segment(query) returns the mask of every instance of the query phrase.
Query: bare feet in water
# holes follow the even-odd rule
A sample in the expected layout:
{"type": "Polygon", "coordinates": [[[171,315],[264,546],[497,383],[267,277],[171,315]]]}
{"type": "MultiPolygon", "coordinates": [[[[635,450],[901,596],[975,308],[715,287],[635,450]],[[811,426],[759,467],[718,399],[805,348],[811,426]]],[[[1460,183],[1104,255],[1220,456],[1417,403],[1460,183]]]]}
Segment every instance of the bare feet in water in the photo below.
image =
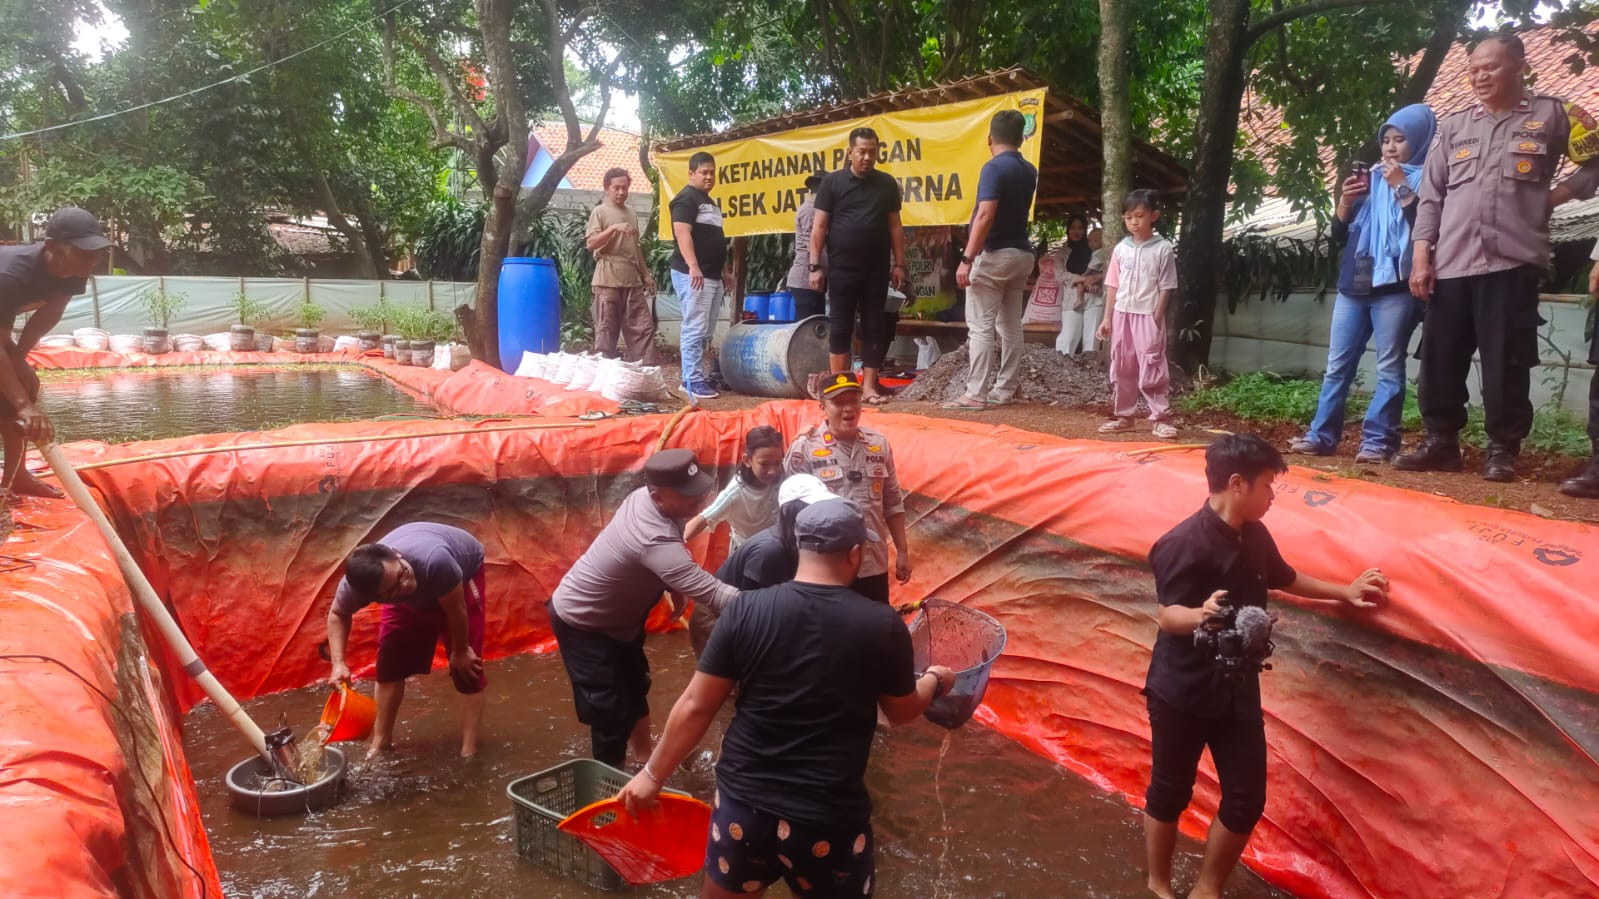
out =
{"type": "Polygon", "coordinates": [[[1169,882],[1158,882],[1151,878],[1147,883],[1148,888],[1151,894],[1159,899],[1175,899],[1175,894],[1172,887],[1169,882]]]}
{"type": "Polygon", "coordinates": [[[393,746],[392,742],[380,744],[373,743],[365,757],[366,761],[371,761],[393,750],[393,746]]]}

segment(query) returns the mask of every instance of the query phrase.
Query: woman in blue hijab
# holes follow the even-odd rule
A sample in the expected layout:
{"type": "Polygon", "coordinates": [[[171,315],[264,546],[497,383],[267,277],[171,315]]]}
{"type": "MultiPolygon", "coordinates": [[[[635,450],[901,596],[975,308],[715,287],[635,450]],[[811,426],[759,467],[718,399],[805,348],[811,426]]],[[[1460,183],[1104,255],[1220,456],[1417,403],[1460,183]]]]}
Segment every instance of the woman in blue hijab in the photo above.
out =
{"type": "Polygon", "coordinates": [[[1380,129],[1381,165],[1368,173],[1356,173],[1343,183],[1331,239],[1344,242],[1331,325],[1328,360],[1316,415],[1306,435],[1289,446],[1291,453],[1333,455],[1342,433],[1346,401],[1368,341],[1375,339],[1377,384],[1363,423],[1361,444],[1356,463],[1388,463],[1399,449],[1401,420],[1406,388],[1406,357],[1410,339],[1421,315],[1421,304],[1410,295],[1411,237],[1423,164],[1434,137],[1437,120],[1428,105],[1414,104],[1396,111],[1380,129]]]}

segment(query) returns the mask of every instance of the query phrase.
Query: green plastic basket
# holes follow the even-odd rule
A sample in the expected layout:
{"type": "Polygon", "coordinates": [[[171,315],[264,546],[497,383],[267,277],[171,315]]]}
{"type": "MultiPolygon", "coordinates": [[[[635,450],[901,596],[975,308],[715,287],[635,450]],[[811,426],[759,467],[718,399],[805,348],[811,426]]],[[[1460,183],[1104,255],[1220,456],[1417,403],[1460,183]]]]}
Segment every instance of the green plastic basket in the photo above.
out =
{"type": "MultiPolygon", "coordinates": [[[[557,829],[562,820],[591,803],[614,796],[630,779],[629,775],[601,762],[589,759],[576,759],[513,781],[507,786],[507,794],[513,803],[518,855],[560,876],[571,878],[601,890],[613,891],[628,885],[613,868],[578,839],[557,829]]],[[[688,794],[667,790],[678,795],[688,794]]]]}

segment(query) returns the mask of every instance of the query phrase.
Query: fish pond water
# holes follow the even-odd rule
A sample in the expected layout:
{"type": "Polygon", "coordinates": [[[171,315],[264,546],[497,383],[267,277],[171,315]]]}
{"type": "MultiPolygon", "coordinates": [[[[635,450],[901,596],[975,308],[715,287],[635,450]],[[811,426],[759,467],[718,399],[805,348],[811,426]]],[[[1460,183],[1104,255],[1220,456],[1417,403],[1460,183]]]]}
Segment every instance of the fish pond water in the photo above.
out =
{"type": "MultiPolygon", "coordinates": [[[[550,874],[517,856],[509,781],[588,754],[588,733],[574,718],[568,680],[557,655],[522,655],[486,663],[489,693],[482,748],[476,760],[459,761],[458,702],[444,671],[408,681],[392,754],[366,763],[364,744],[340,744],[353,762],[344,801],[320,814],[259,820],[231,808],[222,781],[228,768],[248,755],[249,749],[209,703],[194,710],[185,722],[185,746],[225,894],[270,899],[294,897],[585,897],[611,895],[550,874]]],[[[975,721],[951,733],[920,720],[877,734],[867,780],[874,799],[879,897],[1125,897],[1145,895],[1140,813],[975,721]]],[[[647,646],[655,680],[650,701],[657,729],[692,673],[694,660],[685,633],[652,637],[647,646]]],[[[314,728],[328,688],[315,686],[258,698],[245,706],[257,721],[275,723],[283,715],[300,735],[314,728]]],[[[730,702],[703,743],[668,784],[708,800],[714,784],[713,753],[732,711],[730,702]]],[[[698,897],[701,881],[696,877],[619,894],[646,897],[698,897]]],[[[1242,868],[1231,880],[1230,897],[1284,897],[1242,868]]],[[[1202,847],[1184,837],[1176,860],[1180,887],[1193,883],[1202,847]]],[[[780,882],[770,895],[789,895],[780,882]]]]}
{"type": "Polygon", "coordinates": [[[433,416],[436,410],[375,373],[355,367],[297,366],[230,369],[154,370],[52,373],[41,387],[42,401],[61,441],[94,440],[116,443],[214,433],[263,430],[297,423],[367,419],[393,415],[433,416]]]}

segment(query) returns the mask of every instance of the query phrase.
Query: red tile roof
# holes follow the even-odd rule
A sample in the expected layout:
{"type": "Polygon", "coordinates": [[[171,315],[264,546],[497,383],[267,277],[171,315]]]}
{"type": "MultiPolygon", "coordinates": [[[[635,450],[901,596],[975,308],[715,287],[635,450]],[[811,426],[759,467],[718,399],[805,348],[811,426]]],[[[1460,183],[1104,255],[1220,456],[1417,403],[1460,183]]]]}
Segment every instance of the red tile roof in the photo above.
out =
{"type": "MultiPolygon", "coordinates": [[[[567,179],[576,190],[603,190],[603,173],[614,167],[624,168],[630,173],[634,190],[640,190],[642,185],[648,184],[639,160],[641,137],[637,134],[614,128],[602,128],[598,136],[601,148],[581,158],[568,173],[567,179]]],[[[564,124],[548,123],[534,128],[539,141],[554,158],[564,152],[567,143],[567,132],[564,124]]],[[[584,135],[591,126],[584,126],[584,135]]]]}
{"type": "MultiPolygon", "coordinates": [[[[1599,76],[1592,67],[1580,75],[1573,74],[1565,59],[1577,51],[1573,44],[1554,40],[1562,29],[1544,27],[1520,33],[1527,50],[1527,62],[1534,76],[1532,87],[1535,91],[1577,103],[1590,111],[1599,110],[1599,76]]],[[[1475,102],[1468,80],[1468,46],[1458,42],[1448,54],[1425,100],[1440,117],[1475,102]]],[[[1240,129],[1246,137],[1249,152],[1264,158],[1270,148],[1286,143],[1290,136],[1277,109],[1263,102],[1252,91],[1246,93],[1240,113],[1240,129]]],[[[1324,148],[1321,156],[1331,172],[1332,156],[1330,149],[1324,148]]],[[[1584,29],[1591,35],[1599,36],[1599,21],[1584,29]]],[[[1419,53],[1405,61],[1404,66],[1414,66],[1421,58],[1419,53]]]]}

